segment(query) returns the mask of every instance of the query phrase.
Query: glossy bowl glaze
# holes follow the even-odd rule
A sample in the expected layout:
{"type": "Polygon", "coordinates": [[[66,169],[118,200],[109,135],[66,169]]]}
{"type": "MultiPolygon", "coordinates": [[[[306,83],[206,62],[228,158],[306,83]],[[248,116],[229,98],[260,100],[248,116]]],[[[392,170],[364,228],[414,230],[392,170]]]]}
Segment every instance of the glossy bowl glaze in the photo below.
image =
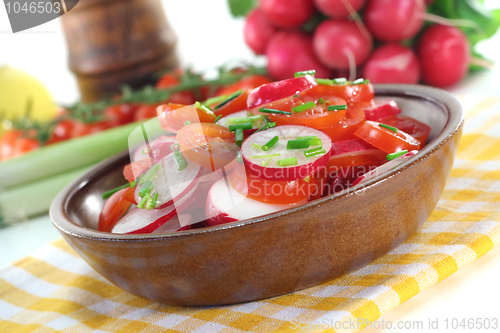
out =
{"type": "Polygon", "coordinates": [[[340,193],[317,200],[296,208],[256,218],[213,227],[166,234],[136,235],[121,235],[96,231],[98,217],[104,202],[101,197],[103,192],[123,183],[122,168],[130,160],[126,152],[98,165],[63,190],[54,201],[50,210],[51,219],[68,243],[97,271],[117,286],[136,295],[167,304],[192,306],[229,304],[255,300],[288,293],[318,284],[355,270],[395,248],[414,233],[427,218],[436,205],[451,169],[463,126],[463,114],[459,102],[445,91],[421,86],[403,85],[378,85],[375,96],[395,98],[405,114],[428,124],[432,129],[428,143],[418,154],[386,175],[340,193]]]}

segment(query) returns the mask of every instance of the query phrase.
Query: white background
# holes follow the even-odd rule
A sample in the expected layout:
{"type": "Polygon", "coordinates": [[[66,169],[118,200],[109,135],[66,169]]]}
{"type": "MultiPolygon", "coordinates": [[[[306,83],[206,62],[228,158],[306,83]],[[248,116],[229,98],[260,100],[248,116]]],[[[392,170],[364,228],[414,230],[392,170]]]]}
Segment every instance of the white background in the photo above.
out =
{"type": "MultiPolygon", "coordinates": [[[[443,281],[421,293],[382,317],[385,321],[390,320],[394,323],[399,320],[422,321],[427,325],[429,319],[461,318],[492,317],[500,318],[500,288],[499,284],[500,270],[500,248],[497,248],[443,281]]],[[[226,4],[227,0],[162,0],[168,20],[179,38],[178,53],[183,65],[192,65],[196,69],[203,69],[216,66],[231,58],[256,59],[244,43],[242,37],[243,21],[232,19],[226,4]]],[[[21,33],[12,34],[4,6],[0,5],[0,64],[8,64],[33,74],[45,84],[58,102],[71,103],[78,100],[78,92],[75,79],[67,68],[67,52],[61,27],[58,19],[21,33]]],[[[0,266],[28,254],[39,246],[59,237],[58,233],[50,224],[48,217],[42,217],[0,231],[0,266]]],[[[458,85],[449,89],[454,93],[462,94],[469,93],[500,96],[500,71],[498,65],[493,71],[485,72],[469,77],[458,85]]],[[[500,34],[497,34],[493,39],[479,46],[479,50],[500,64],[500,34]]],[[[500,0],[486,0],[486,7],[500,8],[500,0]]],[[[381,330],[370,330],[375,333],[381,330]]]]}

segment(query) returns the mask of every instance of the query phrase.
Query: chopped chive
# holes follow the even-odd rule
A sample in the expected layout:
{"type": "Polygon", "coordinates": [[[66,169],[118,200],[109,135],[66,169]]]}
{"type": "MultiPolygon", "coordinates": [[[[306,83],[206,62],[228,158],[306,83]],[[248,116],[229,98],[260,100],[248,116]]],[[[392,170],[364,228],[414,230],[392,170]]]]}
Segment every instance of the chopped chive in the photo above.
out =
{"type": "Polygon", "coordinates": [[[253,116],[242,118],[228,118],[226,124],[229,125],[244,123],[249,122],[254,122],[254,121],[262,119],[262,115],[255,115],[257,116],[253,116]]]}
{"type": "Polygon", "coordinates": [[[292,112],[290,112],[279,110],[272,109],[266,108],[263,108],[259,109],[259,112],[266,113],[283,114],[288,115],[292,115],[292,112]]]}
{"type": "Polygon", "coordinates": [[[263,167],[267,167],[269,165],[273,158],[273,156],[272,156],[266,161],[262,161],[262,165],[263,167]]]}
{"type": "Polygon", "coordinates": [[[244,140],[244,135],[243,128],[239,127],[240,128],[236,128],[234,131],[236,139],[235,143],[239,146],[241,147],[242,144],[244,140]]]}
{"type": "Polygon", "coordinates": [[[173,153],[174,161],[179,172],[183,171],[187,166],[188,164],[187,160],[184,157],[180,151],[177,151],[173,153]]]}
{"type": "Polygon", "coordinates": [[[148,210],[150,210],[154,208],[153,205],[153,198],[150,196],[146,202],[145,207],[148,210]]]}
{"type": "Polygon", "coordinates": [[[103,199],[107,199],[112,195],[117,192],[125,188],[130,187],[132,188],[135,187],[135,183],[135,181],[133,182],[131,183],[128,183],[113,189],[103,193],[102,196],[103,199]],[[134,184],[134,186],[132,186],[132,183],[134,184]]]}
{"type": "Polygon", "coordinates": [[[214,107],[215,111],[216,110],[220,108],[225,105],[231,101],[235,99],[243,93],[243,91],[244,90],[240,89],[227,97],[227,99],[223,101],[214,107]]]}
{"type": "Polygon", "coordinates": [[[316,104],[314,101],[310,101],[301,105],[291,108],[291,110],[298,113],[298,112],[302,112],[312,108],[316,106],[316,104]]]}
{"type": "Polygon", "coordinates": [[[294,94],[293,97],[296,98],[300,96],[300,94],[294,94]]]}
{"type": "MultiPolygon", "coordinates": [[[[146,181],[155,176],[157,172],[161,166],[158,163],[154,165],[140,178],[139,185],[142,186],[146,181]]],[[[173,144],[172,147],[175,145],[179,146],[177,145],[179,144],[173,144]]],[[[174,150],[173,148],[172,150],[174,150]]]]}
{"type": "Polygon", "coordinates": [[[153,183],[149,180],[147,180],[141,188],[139,192],[139,196],[142,198],[143,197],[152,190],[153,186],[153,183]]]}
{"type": "Polygon", "coordinates": [[[208,106],[204,105],[197,101],[196,103],[195,101],[195,106],[196,108],[204,111],[210,114],[213,114],[213,111],[208,106]]]}
{"type": "Polygon", "coordinates": [[[255,143],[252,143],[251,146],[253,148],[256,150],[262,150],[262,146],[255,143]]]}
{"type": "Polygon", "coordinates": [[[297,139],[309,139],[310,141],[310,145],[322,145],[322,142],[320,138],[316,136],[300,136],[302,137],[297,137],[297,139]]]}
{"type": "Polygon", "coordinates": [[[309,70],[307,71],[300,71],[295,73],[294,75],[296,78],[299,77],[303,76],[308,75],[314,76],[316,72],[315,70],[309,70]]]}
{"type": "Polygon", "coordinates": [[[184,123],[184,126],[187,126],[191,124],[191,121],[190,120],[186,120],[184,123]]]}
{"type": "Polygon", "coordinates": [[[326,102],[325,101],[323,98],[319,98],[321,99],[318,99],[318,104],[322,104],[326,102]]]}
{"type": "Polygon", "coordinates": [[[253,123],[251,122],[244,122],[246,123],[242,123],[231,125],[229,125],[229,131],[235,131],[236,129],[240,129],[245,130],[254,128],[253,127],[253,123]]]}
{"type": "Polygon", "coordinates": [[[333,80],[326,79],[322,79],[318,78],[319,79],[316,79],[317,84],[322,85],[331,85],[333,84],[333,80]]]}
{"type": "Polygon", "coordinates": [[[403,150],[401,151],[392,153],[387,155],[386,158],[389,162],[390,161],[396,158],[406,154],[407,152],[408,154],[408,150],[403,150]]]}
{"type": "Polygon", "coordinates": [[[381,127],[387,129],[396,133],[398,133],[398,128],[388,125],[379,123],[379,127],[381,127]]]}
{"type": "Polygon", "coordinates": [[[305,151],[304,150],[304,155],[306,158],[311,157],[312,157],[325,154],[326,152],[327,151],[322,148],[324,147],[317,147],[319,148],[315,148],[305,151]]]}
{"type": "Polygon", "coordinates": [[[137,207],[141,209],[144,209],[144,206],[147,202],[149,198],[150,201],[150,196],[144,196],[138,204],[137,207]]]}
{"type": "Polygon", "coordinates": [[[275,136],[265,144],[262,146],[262,150],[267,151],[271,149],[279,140],[279,136],[275,136]]]}
{"type": "Polygon", "coordinates": [[[339,84],[346,83],[347,81],[347,79],[345,78],[336,78],[332,80],[333,84],[339,84]]]}
{"type": "Polygon", "coordinates": [[[155,193],[151,204],[152,208],[156,208],[157,201],[158,197],[158,193],[155,193]]]}
{"type": "Polygon", "coordinates": [[[276,161],[279,166],[287,166],[296,165],[298,164],[297,159],[296,157],[290,157],[292,158],[287,158],[276,161]]]}
{"type": "Polygon", "coordinates": [[[222,117],[222,115],[218,115],[216,119],[215,119],[213,123],[216,124],[222,117]]]}
{"type": "Polygon", "coordinates": [[[294,149],[298,149],[309,148],[310,144],[311,138],[304,138],[302,139],[288,140],[287,145],[287,150],[294,149]]]}
{"type": "Polygon", "coordinates": [[[271,120],[270,119],[267,115],[263,115],[262,118],[265,124],[271,123],[271,120]]]}
{"type": "Polygon", "coordinates": [[[229,97],[226,95],[220,95],[222,96],[218,96],[210,98],[203,102],[204,105],[210,105],[217,104],[227,99],[229,97]]]}
{"type": "Polygon", "coordinates": [[[135,188],[136,184],[136,181],[132,181],[130,184],[130,188],[135,188]]]}
{"type": "Polygon", "coordinates": [[[276,127],[276,122],[270,122],[268,123],[267,123],[260,128],[255,132],[254,133],[254,134],[261,131],[266,130],[270,128],[276,127]]]}
{"type": "Polygon", "coordinates": [[[275,153],[277,154],[261,155],[250,156],[250,158],[254,159],[261,158],[277,157],[282,155],[279,153],[275,153]]]}
{"type": "Polygon", "coordinates": [[[244,162],[241,154],[241,150],[240,149],[237,153],[236,161],[240,164],[243,164],[244,162]]]}
{"type": "Polygon", "coordinates": [[[330,111],[347,110],[347,105],[332,105],[328,106],[327,110],[330,111]]]}
{"type": "Polygon", "coordinates": [[[310,182],[311,178],[312,177],[308,176],[304,178],[303,181],[307,182],[308,184],[310,182]]]}
{"type": "Polygon", "coordinates": [[[371,80],[361,78],[357,79],[350,84],[352,85],[367,84],[371,82],[369,81],[371,80]]]}

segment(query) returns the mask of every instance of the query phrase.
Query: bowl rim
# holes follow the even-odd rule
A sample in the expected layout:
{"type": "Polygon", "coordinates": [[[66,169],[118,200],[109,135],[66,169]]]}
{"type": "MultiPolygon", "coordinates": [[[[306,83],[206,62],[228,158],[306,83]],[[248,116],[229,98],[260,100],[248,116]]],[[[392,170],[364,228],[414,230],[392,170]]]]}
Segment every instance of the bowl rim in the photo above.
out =
{"type": "Polygon", "coordinates": [[[318,206],[337,201],[343,198],[366,190],[381,182],[393,177],[416,164],[426,159],[447,142],[459,131],[464,121],[464,113],[460,103],[452,94],[442,89],[420,85],[400,84],[375,84],[375,97],[378,94],[423,99],[441,106],[447,112],[447,119],[443,128],[430,143],[429,143],[414,156],[410,158],[391,171],[364,183],[342,191],[313,201],[306,204],[281,211],[249,219],[208,227],[168,233],[148,234],[116,234],[83,227],[71,221],[66,212],[69,199],[90,182],[89,181],[100,169],[121,159],[128,154],[128,150],[113,156],[97,164],[65,187],[56,197],[51,204],[49,212],[50,218],[55,227],[62,233],[76,237],[97,240],[109,240],[121,242],[136,241],[150,241],[181,238],[196,235],[209,234],[235,228],[239,228],[285,216],[304,210],[308,210],[318,206]]]}

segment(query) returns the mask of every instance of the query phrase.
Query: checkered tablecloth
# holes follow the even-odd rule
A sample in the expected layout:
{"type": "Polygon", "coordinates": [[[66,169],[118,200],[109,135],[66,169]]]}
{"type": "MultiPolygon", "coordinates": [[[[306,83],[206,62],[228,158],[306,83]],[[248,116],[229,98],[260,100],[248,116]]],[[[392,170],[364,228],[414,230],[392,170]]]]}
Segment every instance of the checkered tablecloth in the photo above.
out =
{"type": "Polygon", "coordinates": [[[323,284],[284,296],[238,305],[204,308],[187,308],[161,305],[130,294],[112,285],[83,261],[62,239],[46,245],[29,256],[0,269],[0,332],[225,332],[269,332],[274,331],[293,332],[300,326],[311,332],[326,329],[339,332],[355,332],[363,329],[363,321],[374,321],[385,313],[483,255],[500,242],[500,98],[472,96],[463,96],[461,101],[466,111],[466,121],[463,136],[453,170],[437,207],[416,234],[391,252],[359,270],[323,284]]]}

